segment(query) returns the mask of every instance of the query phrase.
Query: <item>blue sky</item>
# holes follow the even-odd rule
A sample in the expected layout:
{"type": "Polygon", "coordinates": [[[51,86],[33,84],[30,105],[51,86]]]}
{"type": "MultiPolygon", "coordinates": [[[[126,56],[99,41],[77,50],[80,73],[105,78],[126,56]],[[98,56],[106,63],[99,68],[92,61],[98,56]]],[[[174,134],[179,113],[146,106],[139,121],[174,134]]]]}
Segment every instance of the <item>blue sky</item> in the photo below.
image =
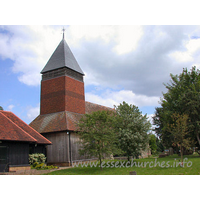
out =
{"type": "Polygon", "coordinates": [[[28,123],[30,122],[30,119],[27,114],[28,110],[29,110],[34,107],[37,107],[40,100],[40,86],[29,86],[20,82],[18,79],[18,75],[17,74],[12,72],[13,61],[9,59],[4,60],[0,59],[0,72],[1,70],[0,76],[1,92],[0,105],[5,109],[3,110],[8,110],[12,111],[18,116],[28,123]]]}
{"type": "MultiPolygon", "coordinates": [[[[143,114],[154,115],[155,107],[159,106],[159,100],[165,90],[163,83],[169,82],[170,78],[169,73],[177,74],[181,73],[183,68],[190,68],[195,65],[200,68],[200,26],[96,26],[70,26],[64,25],[65,29],[65,38],[72,51],[85,74],[85,96],[87,101],[103,105],[112,107],[124,101],[139,107],[143,114]]],[[[40,98],[40,83],[41,77],[40,72],[43,68],[62,38],[62,26],[9,26],[2,25],[0,29],[0,104],[5,110],[9,110],[13,112],[28,124],[39,114],[40,98]]]]}

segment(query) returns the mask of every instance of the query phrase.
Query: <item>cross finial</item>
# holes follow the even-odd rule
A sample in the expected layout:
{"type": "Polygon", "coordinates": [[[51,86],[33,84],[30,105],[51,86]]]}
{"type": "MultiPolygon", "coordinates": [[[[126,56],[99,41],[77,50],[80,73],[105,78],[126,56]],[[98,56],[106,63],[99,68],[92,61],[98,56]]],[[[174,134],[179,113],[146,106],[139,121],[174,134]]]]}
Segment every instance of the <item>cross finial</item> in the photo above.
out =
{"type": "Polygon", "coordinates": [[[64,38],[64,33],[65,31],[64,26],[62,30],[63,34],[63,40],[64,38]]]}

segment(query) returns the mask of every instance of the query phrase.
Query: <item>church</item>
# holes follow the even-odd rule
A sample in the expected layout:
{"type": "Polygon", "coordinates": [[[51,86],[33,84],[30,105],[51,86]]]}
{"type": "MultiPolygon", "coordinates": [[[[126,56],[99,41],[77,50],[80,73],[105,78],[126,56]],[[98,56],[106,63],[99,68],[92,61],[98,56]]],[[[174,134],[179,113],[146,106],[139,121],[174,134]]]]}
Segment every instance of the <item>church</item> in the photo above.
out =
{"type": "Polygon", "coordinates": [[[48,145],[46,148],[47,164],[55,164],[61,166],[69,166],[76,161],[89,159],[85,156],[80,156],[78,151],[80,147],[79,140],[79,136],[75,132],[77,129],[77,123],[84,114],[88,114],[100,110],[114,110],[111,108],[85,101],[84,82],[84,74],[68,45],[65,40],[63,31],[63,38],[57,47],[41,72],[42,76],[41,85],[40,112],[40,115],[30,123],[30,126],[50,141],[51,141],[52,145],[48,145]]]}

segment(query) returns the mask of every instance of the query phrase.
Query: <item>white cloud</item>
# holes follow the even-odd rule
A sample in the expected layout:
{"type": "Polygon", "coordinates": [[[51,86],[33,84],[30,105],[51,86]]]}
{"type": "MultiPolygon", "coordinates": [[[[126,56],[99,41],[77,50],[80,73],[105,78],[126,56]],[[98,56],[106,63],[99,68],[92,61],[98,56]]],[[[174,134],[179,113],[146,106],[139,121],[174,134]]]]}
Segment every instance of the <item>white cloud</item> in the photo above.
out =
{"type": "Polygon", "coordinates": [[[142,36],[143,35],[143,31],[141,26],[117,26],[118,31],[117,32],[117,39],[116,37],[117,44],[115,48],[118,54],[122,54],[127,53],[136,49],[138,42],[142,36]]]}
{"type": "Polygon", "coordinates": [[[92,40],[99,38],[106,42],[110,42],[110,41],[112,38],[116,33],[116,26],[85,26],[81,25],[83,26],[71,26],[69,27],[69,31],[70,33],[67,32],[68,35],[70,35],[71,39],[70,41],[67,41],[73,45],[77,45],[78,43],[81,39],[92,40]]]}
{"type": "Polygon", "coordinates": [[[14,61],[14,64],[12,68],[12,72],[19,74],[18,79],[25,84],[30,85],[40,85],[40,72],[45,65],[52,53],[55,49],[61,39],[59,38],[61,31],[58,27],[40,26],[0,26],[1,29],[5,31],[5,33],[0,33],[0,56],[4,59],[8,58],[14,61]],[[58,35],[58,37],[55,36],[58,35]],[[54,38],[54,40],[51,39],[54,38]]]}
{"type": "Polygon", "coordinates": [[[67,35],[70,35],[71,39],[69,42],[72,45],[78,45],[80,40],[84,39],[88,41],[97,39],[101,39],[106,43],[113,41],[115,44],[114,50],[119,54],[124,54],[136,49],[139,40],[142,36],[143,35],[143,31],[142,26],[132,26],[125,25],[121,26],[70,26],[69,29],[70,33],[67,35]]]}
{"type": "Polygon", "coordinates": [[[118,105],[124,101],[130,104],[132,104],[138,106],[158,106],[159,97],[153,96],[154,97],[150,97],[143,95],[137,95],[132,92],[133,91],[127,90],[113,91],[107,90],[100,95],[92,93],[87,93],[85,94],[86,98],[86,100],[95,103],[100,104],[105,106],[112,107],[115,105],[118,105]]]}
{"type": "MultiPolygon", "coordinates": [[[[106,87],[113,88],[120,86],[127,91],[132,91],[131,97],[135,94],[134,100],[137,104],[137,98],[141,99],[139,95],[143,95],[143,102],[149,102],[148,96],[154,97],[160,95],[164,88],[163,83],[169,82],[169,73],[177,74],[181,72],[183,67],[190,67],[194,64],[200,67],[200,58],[198,53],[200,50],[200,39],[193,40],[189,37],[198,33],[199,27],[193,26],[99,26],[66,26],[65,38],[76,58],[80,66],[86,75],[85,80],[85,85],[102,85],[106,87]]],[[[14,61],[13,72],[18,74],[18,80],[28,85],[40,85],[40,72],[45,65],[62,38],[61,32],[62,26],[0,26],[0,29],[4,31],[0,33],[0,57],[4,59],[9,58],[14,61]]]]}
{"type": "MultiPolygon", "coordinates": [[[[0,56],[4,59],[8,58],[14,61],[14,64],[12,68],[13,72],[19,74],[18,79],[25,84],[30,85],[40,85],[40,72],[47,62],[53,52],[59,43],[62,37],[61,32],[61,26],[31,26],[0,26],[2,30],[6,31],[6,33],[0,33],[0,56]]],[[[141,26],[70,26],[66,28],[66,39],[70,46],[71,47],[84,48],[82,45],[81,47],[79,42],[83,40],[97,42],[94,40],[100,39],[105,42],[105,44],[112,42],[114,43],[113,49],[119,54],[127,53],[135,49],[139,40],[143,34],[141,26]]],[[[88,53],[92,50],[88,49],[88,53]]],[[[96,57],[97,60],[100,59],[96,57]]],[[[89,72],[86,73],[89,75],[89,72]]]]}
{"type": "Polygon", "coordinates": [[[8,110],[11,111],[12,111],[12,110],[15,106],[11,104],[11,105],[8,106],[8,110]]]}
{"type": "Polygon", "coordinates": [[[33,120],[39,115],[40,111],[40,106],[39,105],[36,107],[30,107],[28,110],[27,115],[29,120],[32,121],[33,120]]]}
{"type": "Polygon", "coordinates": [[[189,40],[185,45],[185,48],[187,48],[183,51],[176,51],[171,53],[170,56],[171,56],[177,60],[175,61],[182,62],[193,62],[196,58],[194,54],[198,51],[200,50],[200,39],[191,39],[193,40],[189,40]]]}
{"type": "Polygon", "coordinates": [[[98,86],[99,84],[95,77],[93,73],[89,72],[84,72],[85,76],[84,78],[84,82],[86,86],[89,85],[93,85],[98,86]]]}
{"type": "Polygon", "coordinates": [[[153,125],[153,117],[156,115],[154,114],[148,114],[147,116],[151,124],[153,125]]]}

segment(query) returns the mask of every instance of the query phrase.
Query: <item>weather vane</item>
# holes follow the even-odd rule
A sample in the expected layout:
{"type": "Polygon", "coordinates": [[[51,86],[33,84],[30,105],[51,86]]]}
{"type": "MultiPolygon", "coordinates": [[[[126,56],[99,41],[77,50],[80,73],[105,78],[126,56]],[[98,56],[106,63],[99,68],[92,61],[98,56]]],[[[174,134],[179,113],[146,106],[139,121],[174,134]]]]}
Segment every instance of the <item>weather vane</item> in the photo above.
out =
{"type": "Polygon", "coordinates": [[[64,33],[65,31],[64,26],[62,30],[63,34],[63,40],[64,38],[64,33]]]}

